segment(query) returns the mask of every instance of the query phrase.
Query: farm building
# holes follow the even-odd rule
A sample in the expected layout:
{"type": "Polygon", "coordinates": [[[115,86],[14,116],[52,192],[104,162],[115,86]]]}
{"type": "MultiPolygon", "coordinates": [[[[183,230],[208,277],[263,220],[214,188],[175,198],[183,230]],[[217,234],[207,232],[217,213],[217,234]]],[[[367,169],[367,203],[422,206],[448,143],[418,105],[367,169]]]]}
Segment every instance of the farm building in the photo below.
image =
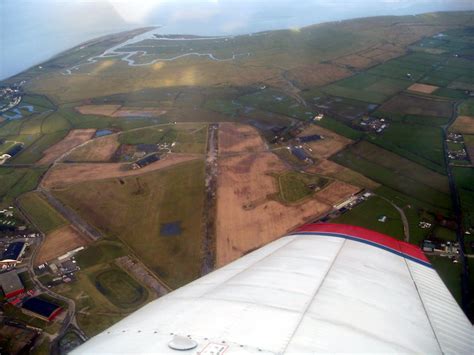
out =
{"type": "Polygon", "coordinates": [[[138,144],[137,147],[138,150],[146,153],[147,154],[153,153],[157,151],[158,150],[158,146],[155,144],[138,144]]]}
{"type": "Polygon", "coordinates": [[[134,170],[142,168],[152,163],[160,160],[160,155],[158,154],[151,154],[137,161],[131,165],[131,168],[134,170]]]}
{"type": "Polygon", "coordinates": [[[9,155],[12,157],[19,153],[23,148],[23,144],[16,144],[5,153],[9,155]]]}
{"type": "Polygon", "coordinates": [[[23,242],[14,242],[9,245],[5,251],[4,251],[0,260],[0,264],[1,268],[5,268],[9,267],[14,266],[21,261],[21,258],[26,248],[27,244],[23,242]]]}
{"type": "Polygon", "coordinates": [[[23,303],[22,308],[23,312],[30,315],[34,316],[47,321],[52,321],[55,317],[61,313],[62,308],[55,304],[49,302],[37,297],[32,297],[23,303]]]}
{"type": "Polygon", "coordinates": [[[306,143],[316,141],[323,139],[324,138],[320,135],[315,134],[315,135],[304,136],[302,137],[297,138],[298,141],[302,143],[306,143]]]}
{"type": "Polygon", "coordinates": [[[298,159],[302,161],[311,162],[311,159],[301,147],[291,147],[291,153],[298,158],[298,159]]]}
{"type": "Polygon", "coordinates": [[[16,271],[8,271],[10,272],[0,273],[0,285],[6,298],[10,298],[16,296],[25,292],[25,289],[16,271]]]}

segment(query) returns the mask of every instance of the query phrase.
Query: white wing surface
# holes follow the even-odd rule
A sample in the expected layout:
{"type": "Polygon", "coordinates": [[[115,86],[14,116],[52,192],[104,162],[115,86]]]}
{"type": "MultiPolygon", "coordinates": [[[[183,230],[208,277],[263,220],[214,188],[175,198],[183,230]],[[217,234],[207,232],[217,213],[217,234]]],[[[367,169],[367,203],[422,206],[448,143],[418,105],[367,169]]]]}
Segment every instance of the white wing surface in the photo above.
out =
{"type": "Polygon", "coordinates": [[[77,354],[137,353],[178,354],[172,347],[192,348],[184,353],[194,354],[271,353],[276,354],[356,352],[373,353],[474,354],[474,332],[471,324],[419,248],[378,233],[357,227],[332,224],[312,224],[267,245],[149,304],[88,341],[72,353],[77,354]]]}

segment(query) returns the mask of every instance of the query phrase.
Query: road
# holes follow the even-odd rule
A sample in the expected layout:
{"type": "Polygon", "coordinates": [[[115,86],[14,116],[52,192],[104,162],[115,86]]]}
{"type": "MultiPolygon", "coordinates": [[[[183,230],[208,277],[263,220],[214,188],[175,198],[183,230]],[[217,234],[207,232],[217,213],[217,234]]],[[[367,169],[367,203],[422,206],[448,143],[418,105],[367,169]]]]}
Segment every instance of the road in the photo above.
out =
{"type": "Polygon", "coordinates": [[[76,321],[75,314],[75,302],[68,298],[53,292],[42,284],[34,272],[34,261],[41,245],[44,241],[45,235],[38,227],[28,216],[19,204],[15,200],[15,207],[21,212],[25,219],[39,231],[39,237],[36,237],[30,245],[33,246],[31,254],[28,260],[28,264],[27,268],[30,278],[39,290],[55,299],[67,304],[67,312],[64,320],[56,338],[55,341],[59,340],[64,335],[68,328],[72,325],[81,336],[86,339],[85,334],[80,329],[76,321]]]}
{"type": "Polygon", "coordinates": [[[409,225],[408,220],[403,209],[399,207],[394,203],[390,200],[382,196],[376,195],[378,197],[384,200],[393,206],[399,213],[403,224],[404,234],[404,241],[406,242],[410,242],[409,225]]]}
{"type": "Polygon", "coordinates": [[[448,154],[448,146],[446,141],[449,128],[454,122],[457,117],[460,104],[460,102],[453,103],[453,112],[449,122],[444,126],[442,126],[443,138],[444,157],[449,184],[451,199],[457,227],[456,230],[457,241],[460,246],[460,251],[459,258],[462,264],[461,283],[461,293],[462,297],[461,301],[463,310],[467,313],[470,301],[469,282],[469,274],[468,265],[465,254],[466,254],[464,239],[463,221],[463,217],[459,193],[456,186],[455,179],[448,154]]]}
{"type": "Polygon", "coordinates": [[[100,232],[98,231],[92,226],[86,222],[74,211],[70,208],[64,205],[48,191],[40,187],[36,190],[43,195],[52,207],[57,211],[67,220],[82,233],[90,238],[94,241],[98,240],[101,236],[100,232]]]}
{"type": "Polygon", "coordinates": [[[212,271],[214,267],[215,254],[214,250],[215,230],[216,188],[217,190],[217,163],[218,141],[218,124],[210,124],[208,130],[207,154],[206,161],[206,175],[205,179],[206,193],[204,204],[203,229],[204,229],[202,246],[203,258],[201,268],[201,275],[204,275],[212,271]]]}

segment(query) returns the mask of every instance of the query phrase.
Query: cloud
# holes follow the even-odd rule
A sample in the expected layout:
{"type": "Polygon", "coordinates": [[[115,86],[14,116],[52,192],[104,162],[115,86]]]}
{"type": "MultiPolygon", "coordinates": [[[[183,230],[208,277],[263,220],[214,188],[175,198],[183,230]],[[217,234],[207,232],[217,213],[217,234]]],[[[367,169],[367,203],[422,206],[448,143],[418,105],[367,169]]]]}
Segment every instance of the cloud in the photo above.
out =
{"type": "Polygon", "coordinates": [[[171,7],[175,10],[171,17],[174,20],[197,20],[201,15],[205,21],[205,17],[213,16],[214,13],[210,14],[209,11],[203,11],[201,7],[206,7],[206,5],[213,5],[216,9],[219,4],[219,0],[138,0],[108,0],[118,13],[126,22],[133,23],[146,23],[149,16],[155,11],[165,7],[171,7]]]}
{"type": "Polygon", "coordinates": [[[128,23],[141,23],[145,21],[150,12],[162,5],[166,1],[160,0],[136,0],[132,1],[120,0],[110,0],[111,4],[119,15],[128,23]]]}
{"type": "Polygon", "coordinates": [[[211,8],[193,7],[189,8],[189,7],[185,9],[179,9],[173,12],[170,18],[171,22],[187,21],[191,21],[206,22],[210,20],[213,17],[219,14],[219,8],[211,8]]]}

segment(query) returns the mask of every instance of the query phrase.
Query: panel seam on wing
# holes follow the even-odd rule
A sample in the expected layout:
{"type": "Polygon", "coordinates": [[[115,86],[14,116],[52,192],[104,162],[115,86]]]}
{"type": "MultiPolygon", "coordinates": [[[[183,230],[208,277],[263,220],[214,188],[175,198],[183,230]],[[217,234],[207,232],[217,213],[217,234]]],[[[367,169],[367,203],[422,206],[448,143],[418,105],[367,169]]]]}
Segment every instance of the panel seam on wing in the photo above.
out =
{"type": "Polygon", "coordinates": [[[341,251],[346,243],[346,239],[344,239],[338,250],[324,276],[318,287],[317,287],[308,303],[305,308],[301,314],[300,318],[291,335],[287,341],[283,349],[280,353],[285,353],[291,341],[297,332],[303,321],[308,310],[312,304],[316,297],[319,291],[322,287],[326,279],[333,267],[340,254],[341,251]]]}
{"type": "Polygon", "coordinates": [[[412,271],[408,262],[407,258],[404,257],[403,259],[407,268],[409,274],[411,279],[412,279],[414,286],[419,298],[431,329],[432,329],[434,337],[435,337],[437,343],[440,350],[440,353],[444,353],[439,339],[437,335],[434,327],[430,317],[429,315],[422,296],[415,280],[413,276],[412,271]]]}

